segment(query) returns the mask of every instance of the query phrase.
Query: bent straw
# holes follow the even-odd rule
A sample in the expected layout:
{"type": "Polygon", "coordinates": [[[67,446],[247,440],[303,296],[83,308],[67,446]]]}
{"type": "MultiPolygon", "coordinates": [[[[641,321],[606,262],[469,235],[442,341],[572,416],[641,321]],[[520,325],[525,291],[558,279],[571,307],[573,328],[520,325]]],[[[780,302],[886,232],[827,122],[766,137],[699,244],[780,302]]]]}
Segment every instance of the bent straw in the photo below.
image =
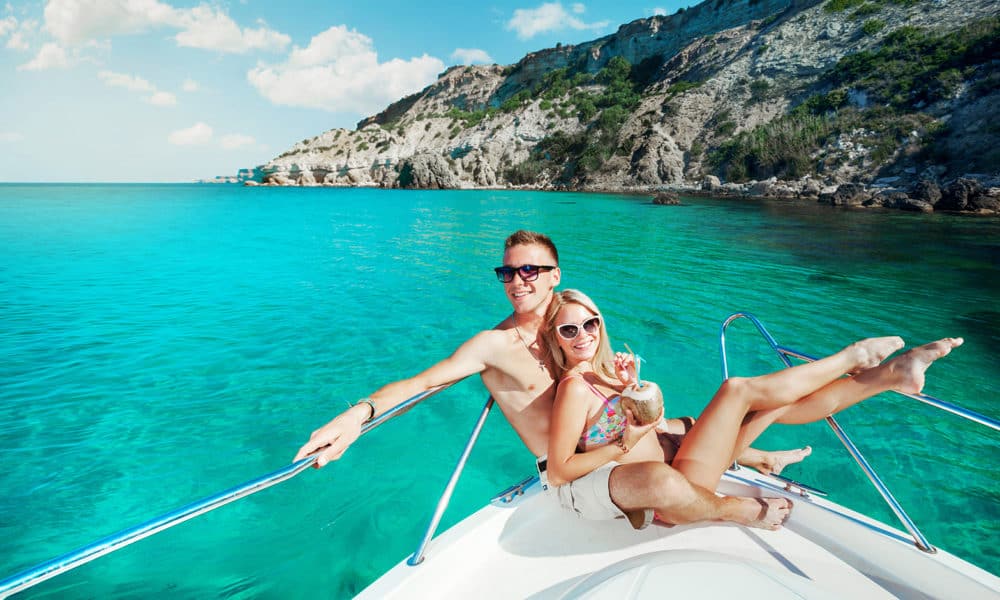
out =
{"type": "Polygon", "coordinates": [[[637,357],[637,356],[628,345],[626,342],[624,345],[629,352],[632,358],[635,369],[636,375],[636,387],[641,389],[642,385],[641,379],[639,375],[640,369],[640,365],[641,357],[637,357]]]}

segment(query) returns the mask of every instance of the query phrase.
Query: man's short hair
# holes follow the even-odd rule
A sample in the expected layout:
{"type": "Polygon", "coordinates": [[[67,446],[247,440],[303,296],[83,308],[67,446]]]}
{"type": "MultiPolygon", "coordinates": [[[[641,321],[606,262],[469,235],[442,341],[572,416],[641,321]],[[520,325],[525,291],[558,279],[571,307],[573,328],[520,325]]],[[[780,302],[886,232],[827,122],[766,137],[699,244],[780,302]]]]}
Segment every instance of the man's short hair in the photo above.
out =
{"type": "Polygon", "coordinates": [[[557,267],[558,265],[558,252],[554,243],[547,235],[536,232],[524,230],[518,230],[507,237],[504,246],[505,251],[510,248],[515,246],[537,244],[547,248],[551,253],[555,261],[557,267]]]}

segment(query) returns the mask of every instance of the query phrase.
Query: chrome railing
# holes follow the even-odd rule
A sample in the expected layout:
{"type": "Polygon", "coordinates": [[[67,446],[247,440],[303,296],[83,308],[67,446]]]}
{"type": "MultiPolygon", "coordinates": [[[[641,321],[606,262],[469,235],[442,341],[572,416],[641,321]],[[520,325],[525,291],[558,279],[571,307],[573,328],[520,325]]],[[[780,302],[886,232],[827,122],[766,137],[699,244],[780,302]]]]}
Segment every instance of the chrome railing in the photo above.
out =
{"type": "Polygon", "coordinates": [[[435,509],[430,522],[415,552],[407,561],[408,566],[416,566],[423,562],[426,549],[432,538],[449,503],[457,482],[461,475],[473,447],[477,440],[488,415],[494,403],[494,399],[490,397],[485,404],[459,459],[457,464],[435,509]]]}
{"type": "MultiPolygon", "coordinates": [[[[916,546],[925,552],[932,553],[937,551],[919,530],[844,430],[831,415],[826,421],[890,508],[913,538],[916,546]]],[[[742,317],[751,321],[761,335],[786,366],[791,367],[790,357],[809,362],[818,360],[814,357],[779,345],[757,318],[748,313],[733,313],[723,322],[720,332],[720,341],[723,379],[728,379],[729,373],[725,336],[729,325],[742,317]]],[[[948,402],[925,395],[893,392],[999,431],[1000,421],[991,418],[948,402]]]]}
{"type": "MultiPolygon", "coordinates": [[[[309,456],[278,470],[211,496],[199,500],[130,528],[125,529],[28,569],[0,581],[0,599],[30,588],[44,581],[188,520],[292,478],[311,466],[316,460],[316,456],[309,456]]],[[[362,435],[389,420],[403,414],[427,398],[457,383],[457,381],[424,391],[408,399],[363,425],[361,431],[362,435]]]]}

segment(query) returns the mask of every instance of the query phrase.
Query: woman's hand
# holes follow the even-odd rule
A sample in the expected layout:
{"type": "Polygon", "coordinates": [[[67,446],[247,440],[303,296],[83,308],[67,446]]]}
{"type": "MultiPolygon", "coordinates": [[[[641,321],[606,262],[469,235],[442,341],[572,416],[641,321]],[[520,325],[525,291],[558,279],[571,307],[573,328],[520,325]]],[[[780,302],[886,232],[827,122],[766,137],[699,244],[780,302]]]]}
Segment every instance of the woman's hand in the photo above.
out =
{"type": "Polygon", "coordinates": [[[620,352],[615,354],[614,366],[614,370],[619,379],[626,387],[636,382],[636,367],[632,355],[620,352]]]}
{"type": "Polygon", "coordinates": [[[631,410],[625,409],[626,421],[626,429],[623,435],[625,445],[630,450],[635,447],[644,436],[659,425],[663,420],[663,411],[661,411],[660,417],[645,425],[634,424],[634,416],[631,410]]]}

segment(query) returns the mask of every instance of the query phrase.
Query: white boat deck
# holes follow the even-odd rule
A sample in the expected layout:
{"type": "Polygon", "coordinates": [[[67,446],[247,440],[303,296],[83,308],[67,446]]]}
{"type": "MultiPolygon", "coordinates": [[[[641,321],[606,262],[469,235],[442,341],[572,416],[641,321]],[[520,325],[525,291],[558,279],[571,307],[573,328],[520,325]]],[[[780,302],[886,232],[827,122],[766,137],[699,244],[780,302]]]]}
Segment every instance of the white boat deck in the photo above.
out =
{"type": "MultiPolygon", "coordinates": [[[[552,498],[534,486],[509,507],[487,506],[433,540],[422,565],[411,567],[402,562],[361,593],[357,598],[650,598],[654,597],[701,598],[821,598],[1000,598],[1000,579],[973,567],[971,580],[953,575],[951,562],[965,564],[944,552],[931,555],[919,551],[893,530],[850,512],[848,518],[830,512],[822,500],[797,500],[789,526],[774,532],[719,523],[671,527],[653,525],[642,531],[632,531],[625,522],[586,522],[560,509],[552,498]],[[812,536],[815,527],[833,531],[833,535],[812,536]],[[893,572],[892,580],[883,579],[884,572],[893,572]],[[914,581],[900,583],[912,573],[914,581]],[[891,536],[875,532],[884,528],[891,536]],[[805,523],[797,528],[796,518],[805,523]]],[[[727,475],[727,486],[743,486],[747,480],[775,481],[743,469],[737,479],[727,475]]],[[[759,488],[744,488],[744,496],[762,492],[759,488]]],[[[767,496],[780,495],[775,489],[767,489],[767,496]]]]}

